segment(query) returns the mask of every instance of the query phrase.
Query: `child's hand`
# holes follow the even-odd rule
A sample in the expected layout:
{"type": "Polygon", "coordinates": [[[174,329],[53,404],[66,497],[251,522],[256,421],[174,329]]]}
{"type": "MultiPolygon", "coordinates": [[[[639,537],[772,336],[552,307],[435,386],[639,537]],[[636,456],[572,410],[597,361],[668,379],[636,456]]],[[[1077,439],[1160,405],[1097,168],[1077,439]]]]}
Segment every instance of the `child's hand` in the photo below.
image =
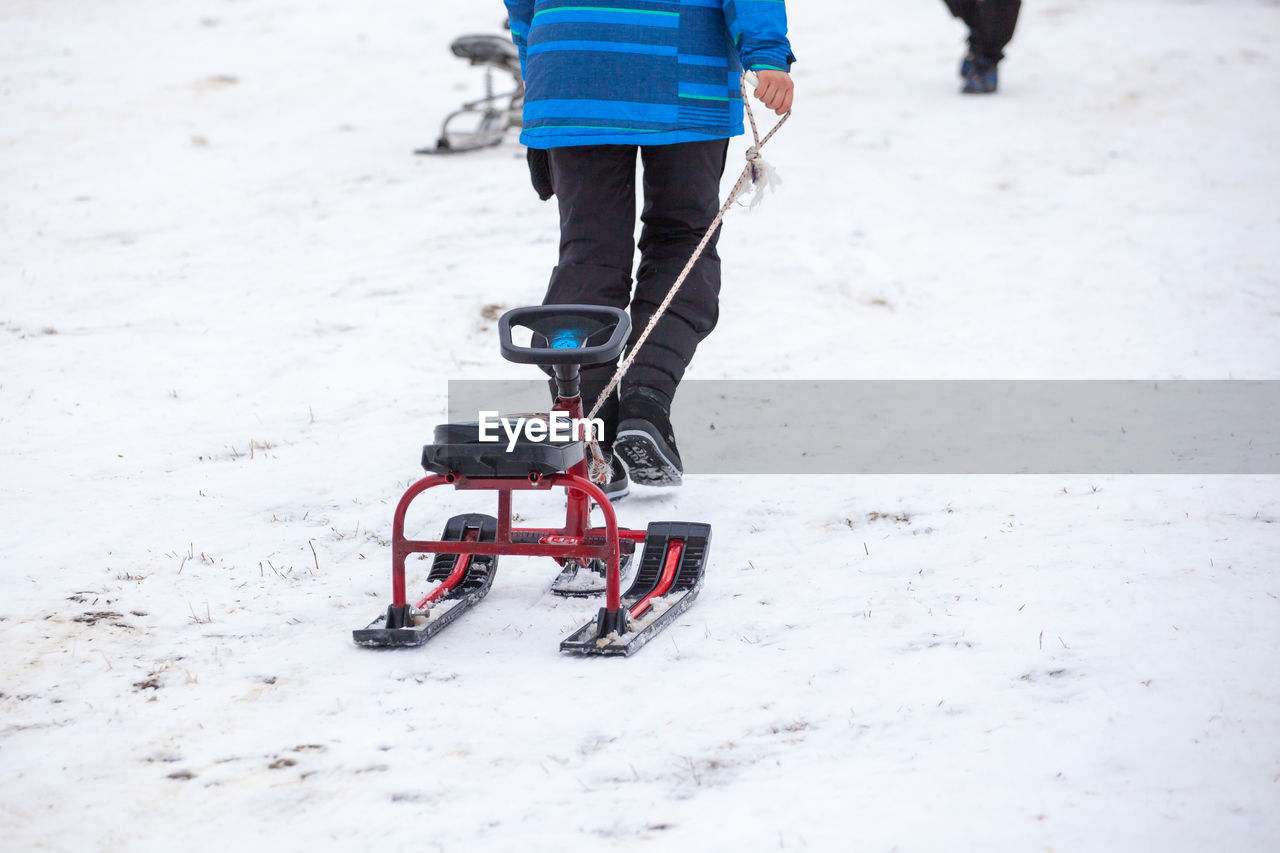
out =
{"type": "Polygon", "coordinates": [[[781,115],[790,110],[792,106],[794,90],[794,83],[787,72],[765,69],[759,69],[754,71],[758,81],[758,85],[753,94],[758,99],[768,108],[781,115]]]}

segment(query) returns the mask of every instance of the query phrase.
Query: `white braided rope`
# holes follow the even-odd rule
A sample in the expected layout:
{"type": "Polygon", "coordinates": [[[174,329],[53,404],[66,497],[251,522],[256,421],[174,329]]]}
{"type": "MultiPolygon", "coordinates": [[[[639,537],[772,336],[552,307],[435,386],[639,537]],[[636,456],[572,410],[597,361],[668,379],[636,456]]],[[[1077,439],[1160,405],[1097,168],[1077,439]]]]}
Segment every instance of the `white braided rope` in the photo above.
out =
{"type": "MultiPolygon", "coordinates": [[[[759,202],[764,188],[772,176],[775,181],[773,169],[760,157],[760,150],[776,133],[792,114],[790,110],[783,114],[771,130],[761,139],[750,103],[748,85],[753,89],[758,85],[754,72],[746,71],[740,81],[744,110],[748,118],[754,143],[745,153],[746,165],[731,191],[681,272],[634,344],[620,361],[614,374],[586,416],[588,420],[595,418],[605,401],[627,372],[640,349],[672,301],[700,257],[731,206],[750,187],[756,188],[757,194],[751,206],[759,202]]],[[[588,442],[592,457],[589,466],[590,478],[597,483],[606,482],[611,472],[597,441],[593,440],[588,442]]]]}

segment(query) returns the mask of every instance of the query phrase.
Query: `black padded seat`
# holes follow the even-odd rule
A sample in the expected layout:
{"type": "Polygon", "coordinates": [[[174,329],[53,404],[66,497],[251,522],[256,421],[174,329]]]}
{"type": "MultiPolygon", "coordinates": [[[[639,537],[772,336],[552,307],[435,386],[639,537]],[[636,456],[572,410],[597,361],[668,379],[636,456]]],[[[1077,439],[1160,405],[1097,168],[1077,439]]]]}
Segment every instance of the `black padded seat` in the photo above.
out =
{"type": "Polygon", "coordinates": [[[518,70],[519,52],[510,38],[491,35],[465,35],[457,38],[451,43],[451,50],[455,56],[468,60],[474,64],[490,64],[504,67],[514,65],[518,70]]]}
{"type": "Polygon", "coordinates": [[[585,458],[584,442],[580,441],[555,442],[519,440],[511,450],[507,451],[508,437],[500,427],[497,431],[499,441],[480,441],[478,422],[439,424],[434,430],[433,443],[423,447],[422,467],[429,472],[443,474],[451,473],[472,478],[497,477],[525,477],[532,473],[543,475],[565,472],[585,458]]]}

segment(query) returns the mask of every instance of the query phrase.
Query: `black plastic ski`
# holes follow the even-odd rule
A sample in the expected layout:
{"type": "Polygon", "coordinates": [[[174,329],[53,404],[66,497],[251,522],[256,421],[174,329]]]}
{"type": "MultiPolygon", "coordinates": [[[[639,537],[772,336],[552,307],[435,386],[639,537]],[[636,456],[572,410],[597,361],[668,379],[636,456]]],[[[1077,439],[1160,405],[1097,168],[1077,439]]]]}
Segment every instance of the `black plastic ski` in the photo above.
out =
{"type": "MultiPolygon", "coordinates": [[[[448,579],[461,558],[469,561],[463,575],[448,592],[422,611],[417,611],[409,606],[398,608],[390,605],[386,615],[376,619],[366,628],[353,631],[353,639],[359,645],[369,647],[405,647],[422,645],[476,604],[487,594],[493,582],[498,562],[497,555],[473,555],[435,554],[428,582],[441,583],[448,579]]],[[[463,541],[469,538],[484,542],[497,541],[497,518],[482,514],[464,514],[448,519],[441,541],[463,541]]]]}
{"type": "MultiPolygon", "coordinates": [[[[563,597],[576,598],[584,598],[602,595],[606,590],[605,562],[599,559],[585,560],[569,559],[549,587],[552,594],[563,597]]],[[[620,559],[620,575],[625,580],[633,558],[633,554],[623,553],[620,559]]]]}
{"type": "Polygon", "coordinates": [[[627,631],[605,633],[602,629],[607,613],[603,607],[595,618],[560,643],[560,651],[587,655],[626,656],[634,653],[673,622],[694,603],[703,583],[711,532],[709,524],[678,522],[661,522],[648,524],[643,555],[635,579],[621,600],[623,609],[629,612],[648,597],[648,606],[627,618],[627,631]],[[677,542],[681,550],[670,584],[663,592],[659,590],[669,555],[677,542]]]}

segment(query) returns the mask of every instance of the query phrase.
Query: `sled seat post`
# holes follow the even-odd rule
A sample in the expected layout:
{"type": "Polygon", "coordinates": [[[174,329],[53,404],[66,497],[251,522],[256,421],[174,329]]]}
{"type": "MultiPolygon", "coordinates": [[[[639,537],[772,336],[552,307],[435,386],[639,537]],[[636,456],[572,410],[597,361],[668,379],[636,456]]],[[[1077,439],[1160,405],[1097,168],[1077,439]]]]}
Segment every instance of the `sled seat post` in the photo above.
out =
{"type": "MultiPolygon", "coordinates": [[[[554,475],[549,478],[556,485],[565,486],[569,491],[568,498],[573,499],[576,491],[589,512],[589,503],[594,502],[601,510],[604,520],[606,556],[606,610],[612,613],[622,613],[620,571],[621,556],[620,535],[616,515],[611,503],[600,488],[585,477],[570,473],[563,475],[554,475]]],[[[585,530],[572,535],[585,535],[585,530]]]]}
{"type": "Polygon", "coordinates": [[[508,544],[511,540],[512,502],[512,492],[508,489],[500,489],[498,493],[498,509],[497,516],[498,522],[497,541],[508,544]]]}

